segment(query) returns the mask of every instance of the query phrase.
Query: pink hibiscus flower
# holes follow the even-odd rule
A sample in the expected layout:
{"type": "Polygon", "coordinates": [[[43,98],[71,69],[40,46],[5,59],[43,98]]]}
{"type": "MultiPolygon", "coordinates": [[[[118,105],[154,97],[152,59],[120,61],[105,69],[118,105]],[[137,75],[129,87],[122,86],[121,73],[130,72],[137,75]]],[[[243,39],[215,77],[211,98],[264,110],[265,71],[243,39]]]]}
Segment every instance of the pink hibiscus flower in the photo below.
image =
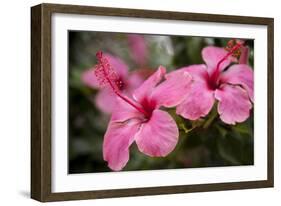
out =
{"type": "Polygon", "coordinates": [[[117,104],[113,112],[106,132],[104,137],[103,150],[103,154],[104,160],[108,162],[108,165],[112,170],[119,171],[125,166],[129,159],[129,147],[135,141],[139,150],[148,156],[159,157],[168,155],[175,147],[177,143],[179,134],[177,125],[173,118],[167,112],[160,109],[161,106],[168,107],[173,107],[179,104],[183,99],[185,90],[190,86],[191,80],[191,76],[186,72],[181,73],[170,76],[171,75],[165,75],[165,81],[162,81],[166,71],[164,67],[160,66],[157,71],[153,74],[136,89],[133,93],[133,100],[120,93],[118,85],[120,83],[118,76],[111,66],[106,57],[103,57],[101,51],[96,55],[100,63],[96,66],[95,73],[99,80],[100,84],[111,88],[117,97],[117,104]]]}
{"type": "Polygon", "coordinates": [[[206,64],[188,66],[174,72],[172,73],[176,74],[182,72],[188,72],[192,75],[194,82],[186,94],[186,98],[177,108],[176,113],[187,119],[194,120],[207,115],[213,106],[216,99],[218,102],[218,112],[222,121],[228,124],[234,124],[237,122],[243,122],[249,117],[254,97],[253,92],[253,70],[246,64],[248,60],[248,48],[243,46],[243,43],[236,41],[235,45],[234,45],[226,51],[225,49],[212,46],[207,47],[202,50],[202,57],[206,64]],[[238,60],[232,56],[238,55],[241,53],[239,64],[232,65],[228,68],[231,62],[235,62],[238,60]]]}
{"type": "MultiPolygon", "coordinates": [[[[131,95],[133,90],[139,86],[144,80],[144,75],[140,72],[138,71],[129,73],[129,70],[127,65],[119,58],[114,56],[107,53],[108,54],[104,54],[104,55],[108,60],[111,65],[115,68],[119,75],[119,80],[123,84],[119,84],[119,90],[123,93],[128,94],[126,95],[131,95]]],[[[98,108],[103,112],[109,114],[111,114],[112,111],[115,106],[116,102],[116,96],[112,91],[112,90],[106,87],[107,88],[101,88],[97,79],[95,75],[94,74],[94,69],[92,68],[87,70],[83,73],[81,77],[84,84],[94,89],[99,89],[99,90],[95,98],[95,103],[98,108]]]]}

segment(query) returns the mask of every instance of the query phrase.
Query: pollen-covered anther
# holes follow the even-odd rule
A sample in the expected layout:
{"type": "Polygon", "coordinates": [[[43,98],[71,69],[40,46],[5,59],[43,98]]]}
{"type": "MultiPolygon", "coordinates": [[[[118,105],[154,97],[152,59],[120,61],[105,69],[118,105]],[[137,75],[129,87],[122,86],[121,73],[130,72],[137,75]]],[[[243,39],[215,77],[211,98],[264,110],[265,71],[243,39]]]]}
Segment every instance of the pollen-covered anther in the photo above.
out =
{"type": "Polygon", "coordinates": [[[232,54],[230,55],[236,58],[239,58],[241,55],[241,46],[244,42],[243,41],[233,40],[234,39],[228,41],[226,47],[225,45],[224,49],[232,54]]]}
{"type": "Polygon", "coordinates": [[[111,87],[114,91],[118,91],[119,90],[119,86],[117,85],[117,81],[120,79],[116,72],[115,71],[111,66],[109,62],[106,57],[104,57],[102,52],[100,51],[98,52],[97,52],[96,56],[98,60],[98,64],[95,66],[94,71],[95,75],[97,78],[99,82],[100,86],[105,86],[107,85],[111,87]]]}

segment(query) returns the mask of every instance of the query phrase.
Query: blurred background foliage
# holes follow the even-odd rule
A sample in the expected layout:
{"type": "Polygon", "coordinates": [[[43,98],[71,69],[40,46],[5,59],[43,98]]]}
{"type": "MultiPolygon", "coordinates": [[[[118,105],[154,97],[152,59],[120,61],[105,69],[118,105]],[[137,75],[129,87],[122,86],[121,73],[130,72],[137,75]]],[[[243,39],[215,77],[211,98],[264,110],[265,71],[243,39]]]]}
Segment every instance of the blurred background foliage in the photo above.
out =
{"type": "MultiPolygon", "coordinates": [[[[81,74],[96,64],[96,59],[95,55],[98,50],[102,50],[120,58],[128,65],[131,71],[138,69],[138,65],[133,60],[128,43],[127,34],[98,32],[74,31],[69,31],[68,42],[69,40],[69,85],[68,89],[69,101],[68,100],[69,122],[69,173],[86,173],[111,171],[103,159],[102,150],[103,136],[106,130],[110,116],[103,113],[95,106],[94,99],[97,91],[86,86],[81,80],[81,74]]],[[[174,109],[167,110],[176,120],[180,130],[180,134],[179,141],[174,151],[164,158],[151,158],[138,151],[137,147],[135,143],[131,146],[130,153],[130,159],[123,171],[184,168],[228,166],[249,165],[253,164],[254,159],[253,112],[248,120],[234,126],[228,125],[222,122],[217,115],[216,107],[215,105],[209,115],[196,121],[192,121],[186,120],[176,115],[174,109]]],[[[144,67],[156,70],[159,65],[165,66],[169,71],[188,65],[204,63],[201,56],[201,51],[205,46],[212,45],[224,47],[229,40],[224,38],[211,38],[180,36],[171,36],[143,35],[145,39],[148,52],[148,61],[144,67]]],[[[247,40],[247,44],[250,48],[250,64],[253,69],[253,50],[254,44],[253,40],[247,40]]]]}

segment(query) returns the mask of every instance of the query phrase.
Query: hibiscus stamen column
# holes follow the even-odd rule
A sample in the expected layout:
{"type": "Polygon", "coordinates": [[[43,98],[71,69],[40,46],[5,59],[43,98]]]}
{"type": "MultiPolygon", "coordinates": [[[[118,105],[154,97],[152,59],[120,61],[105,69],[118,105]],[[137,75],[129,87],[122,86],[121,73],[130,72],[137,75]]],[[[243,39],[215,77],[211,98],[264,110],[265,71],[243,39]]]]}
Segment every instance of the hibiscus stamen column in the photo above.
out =
{"type": "Polygon", "coordinates": [[[232,56],[233,55],[239,55],[240,48],[243,46],[244,42],[242,41],[240,41],[230,40],[226,48],[228,51],[228,52],[217,64],[215,69],[210,78],[210,81],[214,87],[217,85],[218,78],[220,73],[220,67],[223,62],[228,59],[228,57],[232,56]],[[235,41],[235,45],[233,45],[234,43],[235,41]]]}
{"type": "Polygon", "coordinates": [[[139,106],[120,92],[120,85],[123,85],[123,83],[118,76],[118,75],[115,71],[111,66],[106,58],[101,51],[100,51],[96,53],[97,60],[98,58],[98,63],[95,67],[95,74],[97,77],[101,86],[108,85],[112,89],[114,93],[124,101],[142,113],[147,117],[149,117],[149,114],[143,108],[139,106]]]}

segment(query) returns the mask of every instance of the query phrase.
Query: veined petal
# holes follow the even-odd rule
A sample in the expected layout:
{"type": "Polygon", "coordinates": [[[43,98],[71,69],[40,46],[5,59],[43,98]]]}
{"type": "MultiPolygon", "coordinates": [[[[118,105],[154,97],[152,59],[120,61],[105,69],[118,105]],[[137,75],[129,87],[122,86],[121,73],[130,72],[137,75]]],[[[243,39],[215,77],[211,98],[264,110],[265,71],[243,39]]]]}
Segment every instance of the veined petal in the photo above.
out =
{"type": "Polygon", "coordinates": [[[164,67],[160,66],[159,66],[158,70],[152,74],[149,78],[142,83],[141,86],[137,88],[133,94],[134,99],[139,102],[141,102],[146,98],[152,93],[152,89],[161,81],[166,72],[166,70],[164,67]]]}
{"type": "Polygon", "coordinates": [[[143,123],[139,131],[135,136],[135,140],[140,151],[147,155],[154,157],[163,157],[167,155],[172,152],[176,145],[178,141],[179,132],[175,121],[167,112],[159,110],[154,110],[151,117],[147,123],[143,123]]]}
{"type": "Polygon", "coordinates": [[[208,74],[206,65],[204,64],[196,64],[198,65],[193,65],[185,67],[180,68],[165,75],[166,78],[169,78],[171,76],[178,75],[178,73],[187,72],[191,75],[192,79],[197,82],[199,81],[202,82],[206,82],[208,78],[208,74]]]}
{"type": "Polygon", "coordinates": [[[185,97],[185,99],[181,104],[177,106],[176,111],[176,113],[187,119],[194,120],[198,119],[198,118],[206,116],[210,111],[214,103],[214,91],[208,88],[208,86],[206,82],[194,82],[191,86],[185,97]]]}
{"type": "Polygon", "coordinates": [[[245,90],[239,86],[230,85],[224,84],[221,88],[216,90],[215,93],[215,98],[219,101],[218,108],[218,112],[222,121],[228,124],[234,124],[237,122],[243,122],[249,117],[252,106],[248,95],[246,90],[245,90]]]}
{"type": "Polygon", "coordinates": [[[172,75],[166,75],[166,80],[158,85],[153,91],[150,98],[152,101],[156,103],[156,108],[157,108],[161,106],[169,107],[173,107],[179,104],[184,100],[185,94],[189,92],[189,89],[192,82],[192,78],[190,74],[188,72],[184,71],[183,72],[179,72],[172,75]]]}
{"type": "Polygon", "coordinates": [[[220,81],[224,83],[228,83],[237,85],[241,85],[248,93],[249,97],[250,97],[251,101],[254,101],[254,76],[253,71],[250,66],[249,66],[245,64],[238,64],[231,66],[228,70],[222,73],[220,77],[220,81]]]}
{"type": "MultiPolygon", "coordinates": [[[[226,56],[228,52],[224,49],[219,47],[211,46],[207,46],[209,47],[205,47],[202,51],[202,57],[205,62],[207,65],[209,74],[212,74],[215,69],[216,69],[217,65],[221,59],[222,59],[226,56]]],[[[221,63],[220,66],[219,70],[221,71],[225,68],[233,61],[236,59],[231,56],[229,56],[226,60],[221,63]]]]}
{"type": "Polygon", "coordinates": [[[108,166],[113,170],[118,171],[123,169],[127,163],[129,159],[129,148],[132,143],[133,143],[135,134],[136,134],[139,129],[140,125],[140,123],[136,120],[129,120],[123,123],[111,121],[110,122],[104,137],[103,148],[103,156],[104,160],[108,162],[108,166]]]}
{"type": "Polygon", "coordinates": [[[118,97],[117,96],[115,102],[115,106],[114,108],[111,117],[111,121],[119,122],[123,122],[128,120],[131,119],[137,119],[142,120],[144,119],[144,115],[137,110],[132,106],[120,98],[118,97]]]}

